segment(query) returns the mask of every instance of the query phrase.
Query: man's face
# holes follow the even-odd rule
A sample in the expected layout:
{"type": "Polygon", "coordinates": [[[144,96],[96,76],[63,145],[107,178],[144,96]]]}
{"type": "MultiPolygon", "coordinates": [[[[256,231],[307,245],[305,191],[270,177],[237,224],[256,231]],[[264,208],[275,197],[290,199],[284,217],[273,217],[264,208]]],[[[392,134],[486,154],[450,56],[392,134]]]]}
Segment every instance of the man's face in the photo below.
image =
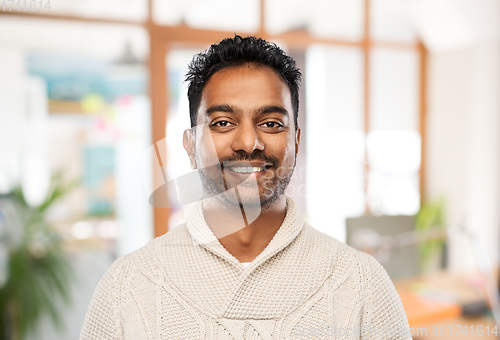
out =
{"type": "Polygon", "coordinates": [[[206,196],[219,195],[217,199],[226,206],[237,207],[241,204],[254,206],[258,204],[264,211],[283,195],[292,175],[300,140],[300,130],[295,130],[290,91],[285,82],[270,68],[249,64],[241,66],[226,68],[214,74],[204,87],[197,117],[197,126],[195,135],[190,129],[185,131],[184,146],[188,152],[193,168],[199,169],[204,191],[206,196]],[[238,189],[229,192],[232,187],[238,189]],[[222,166],[214,165],[220,162],[222,166]]]}

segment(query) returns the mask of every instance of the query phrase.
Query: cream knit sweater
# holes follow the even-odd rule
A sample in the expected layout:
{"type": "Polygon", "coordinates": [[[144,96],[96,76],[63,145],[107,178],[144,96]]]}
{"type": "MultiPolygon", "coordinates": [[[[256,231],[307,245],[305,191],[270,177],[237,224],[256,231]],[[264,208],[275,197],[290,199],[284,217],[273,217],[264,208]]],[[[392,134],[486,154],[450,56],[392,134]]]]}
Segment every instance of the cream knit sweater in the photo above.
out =
{"type": "Polygon", "coordinates": [[[293,200],[288,197],[286,215],[282,225],[264,251],[246,268],[220,244],[204,220],[201,202],[197,204],[188,215],[185,223],[150,242],[142,248],[117,260],[100,281],[92,299],[81,334],[81,340],[214,339],[410,339],[408,322],[399,297],[385,271],[375,259],[348,246],[316,230],[307,224],[293,200]]]}

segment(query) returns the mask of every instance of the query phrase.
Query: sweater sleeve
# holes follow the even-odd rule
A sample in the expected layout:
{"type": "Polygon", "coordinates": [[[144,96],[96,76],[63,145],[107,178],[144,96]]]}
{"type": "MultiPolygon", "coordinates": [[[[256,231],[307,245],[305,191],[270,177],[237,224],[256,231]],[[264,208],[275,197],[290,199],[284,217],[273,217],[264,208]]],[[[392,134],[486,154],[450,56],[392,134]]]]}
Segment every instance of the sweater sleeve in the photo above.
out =
{"type": "Polygon", "coordinates": [[[95,291],[90,303],[80,335],[80,340],[116,340],[123,339],[122,330],[119,317],[120,295],[121,284],[119,279],[124,269],[124,258],[122,257],[115,261],[101,279],[95,291]]]}
{"type": "Polygon", "coordinates": [[[371,340],[380,339],[403,340],[412,339],[408,322],[401,300],[396,290],[385,269],[372,256],[362,253],[362,259],[367,277],[366,311],[363,322],[365,331],[362,334],[362,339],[371,340]]]}

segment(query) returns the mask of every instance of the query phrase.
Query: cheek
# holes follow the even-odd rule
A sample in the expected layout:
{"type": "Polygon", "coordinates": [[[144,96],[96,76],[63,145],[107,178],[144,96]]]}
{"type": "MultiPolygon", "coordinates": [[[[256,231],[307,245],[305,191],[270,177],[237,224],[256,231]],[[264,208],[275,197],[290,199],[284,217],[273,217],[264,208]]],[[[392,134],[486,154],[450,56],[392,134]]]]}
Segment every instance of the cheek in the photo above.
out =
{"type": "Polygon", "coordinates": [[[272,144],[272,148],[268,150],[268,154],[276,156],[280,162],[280,167],[288,169],[293,167],[295,162],[295,147],[294,143],[287,139],[280,142],[276,141],[272,144]]]}
{"type": "Polygon", "coordinates": [[[288,162],[292,164],[294,163],[295,159],[295,145],[293,140],[291,140],[286,146],[284,152],[284,162],[288,162]]]}
{"type": "Polygon", "coordinates": [[[197,155],[200,163],[199,166],[206,167],[219,164],[219,160],[216,146],[210,132],[207,133],[204,133],[199,135],[197,139],[197,151],[198,149],[197,155]]]}
{"type": "Polygon", "coordinates": [[[232,148],[233,137],[229,134],[225,135],[221,135],[213,134],[211,142],[213,147],[212,151],[216,156],[219,163],[221,159],[226,159],[226,158],[234,156],[235,153],[232,148]]]}

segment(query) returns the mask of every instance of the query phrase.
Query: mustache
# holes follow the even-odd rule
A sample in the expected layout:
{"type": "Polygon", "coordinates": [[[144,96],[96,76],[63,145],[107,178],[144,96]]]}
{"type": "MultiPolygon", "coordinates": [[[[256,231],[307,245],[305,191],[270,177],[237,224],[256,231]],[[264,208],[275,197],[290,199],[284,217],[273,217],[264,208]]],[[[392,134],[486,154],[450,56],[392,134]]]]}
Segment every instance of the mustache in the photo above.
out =
{"type": "Polygon", "coordinates": [[[236,162],[241,161],[245,161],[249,162],[254,161],[259,161],[265,163],[272,163],[275,167],[279,162],[278,158],[274,156],[270,155],[269,156],[262,153],[250,154],[249,154],[245,152],[237,152],[236,154],[226,157],[220,158],[220,162],[223,167],[223,162],[230,161],[234,161],[236,162]]]}

